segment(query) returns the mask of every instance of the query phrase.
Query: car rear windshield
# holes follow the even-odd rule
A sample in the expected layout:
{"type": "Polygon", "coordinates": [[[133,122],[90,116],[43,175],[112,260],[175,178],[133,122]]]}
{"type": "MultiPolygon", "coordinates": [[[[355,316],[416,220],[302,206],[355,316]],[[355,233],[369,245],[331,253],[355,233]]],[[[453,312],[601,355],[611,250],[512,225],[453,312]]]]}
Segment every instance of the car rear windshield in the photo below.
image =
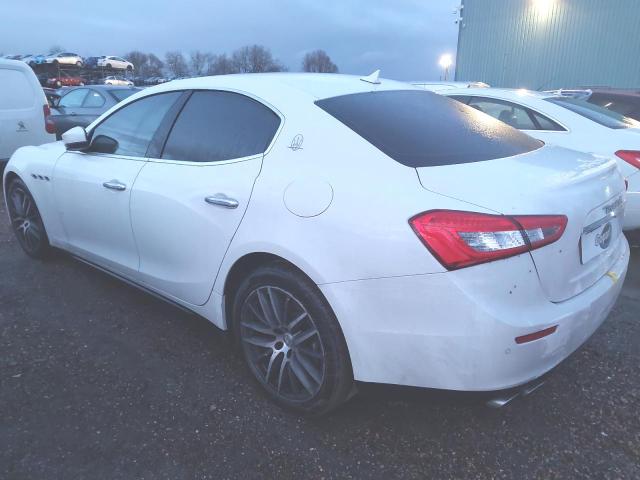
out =
{"type": "Polygon", "coordinates": [[[544,99],[566,108],[603,126],[614,129],[635,128],[640,128],[640,122],[603,107],[590,103],[584,100],[570,97],[552,97],[544,99]]]}
{"type": "Polygon", "coordinates": [[[404,165],[415,168],[469,163],[507,157],[524,153],[540,148],[543,143],[477,110],[450,99],[431,92],[416,90],[393,90],[352,94],[319,100],[316,104],[391,158],[404,165]]]}

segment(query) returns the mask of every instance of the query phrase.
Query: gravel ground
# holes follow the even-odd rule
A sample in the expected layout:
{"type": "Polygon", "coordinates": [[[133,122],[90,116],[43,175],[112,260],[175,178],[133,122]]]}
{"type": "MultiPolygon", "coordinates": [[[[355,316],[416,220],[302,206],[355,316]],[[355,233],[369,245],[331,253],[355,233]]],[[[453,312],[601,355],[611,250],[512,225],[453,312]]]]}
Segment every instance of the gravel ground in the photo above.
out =
{"type": "Polygon", "coordinates": [[[226,336],[201,318],[184,313],[61,254],[44,263],[27,259],[10,233],[3,204],[0,213],[0,479],[144,479],[211,478],[488,478],[640,478],[640,252],[636,238],[629,275],[622,295],[605,325],[579,350],[556,369],[542,389],[499,410],[489,410],[475,397],[368,385],[342,409],[325,419],[303,419],[284,412],[271,404],[252,381],[226,336]]]}

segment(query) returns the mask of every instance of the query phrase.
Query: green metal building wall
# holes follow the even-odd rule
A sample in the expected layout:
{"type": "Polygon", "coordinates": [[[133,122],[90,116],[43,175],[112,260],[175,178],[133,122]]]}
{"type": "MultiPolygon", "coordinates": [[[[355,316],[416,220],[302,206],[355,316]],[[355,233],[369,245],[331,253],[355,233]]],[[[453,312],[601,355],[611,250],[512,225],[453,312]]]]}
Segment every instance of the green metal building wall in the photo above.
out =
{"type": "Polygon", "coordinates": [[[568,88],[582,86],[605,86],[625,88],[640,88],[640,0],[462,0],[456,63],[456,81],[482,81],[498,87],[541,89],[568,88]]]}

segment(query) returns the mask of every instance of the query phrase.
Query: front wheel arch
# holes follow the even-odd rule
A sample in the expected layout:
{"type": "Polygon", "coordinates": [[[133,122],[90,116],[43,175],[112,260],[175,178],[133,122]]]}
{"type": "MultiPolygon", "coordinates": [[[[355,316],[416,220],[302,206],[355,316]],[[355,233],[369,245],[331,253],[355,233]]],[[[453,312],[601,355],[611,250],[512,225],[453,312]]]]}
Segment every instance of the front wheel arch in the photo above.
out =
{"type": "Polygon", "coordinates": [[[26,254],[33,258],[41,260],[47,259],[51,255],[52,248],[42,216],[36,199],[33,195],[29,186],[20,176],[10,171],[6,176],[5,185],[5,200],[14,233],[20,245],[26,254]],[[8,198],[12,194],[14,187],[22,191],[23,201],[18,204],[8,198]],[[14,222],[23,222],[19,225],[14,222]],[[23,228],[22,233],[19,232],[23,228]]]}
{"type": "Polygon", "coordinates": [[[4,188],[5,192],[10,182],[15,179],[20,179],[22,180],[18,174],[13,171],[8,171],[5,177],[4,188]]]}

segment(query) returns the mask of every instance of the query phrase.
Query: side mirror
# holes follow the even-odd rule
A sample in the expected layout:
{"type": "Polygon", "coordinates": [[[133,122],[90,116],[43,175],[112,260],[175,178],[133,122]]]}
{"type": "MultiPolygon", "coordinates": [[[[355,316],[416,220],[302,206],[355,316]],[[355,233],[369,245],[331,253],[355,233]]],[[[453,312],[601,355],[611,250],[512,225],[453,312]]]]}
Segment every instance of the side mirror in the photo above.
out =
{"type": "Polygon", "coordinates": [[[103,135],[99,135],[92,139],[91,146],[91,151],[98,153],[112,154],[116,152],[119,146],[118,142],[114,139],[110,137],[103,135]]]}
{"type": "Polygon", "coordinates": [[[89,147],[89,143],[86,131],[83,127],[76,126],[62,134],[62,139],[65,145],[67,150],[74,150],[79,151],[87,149],[89,147]]]}

